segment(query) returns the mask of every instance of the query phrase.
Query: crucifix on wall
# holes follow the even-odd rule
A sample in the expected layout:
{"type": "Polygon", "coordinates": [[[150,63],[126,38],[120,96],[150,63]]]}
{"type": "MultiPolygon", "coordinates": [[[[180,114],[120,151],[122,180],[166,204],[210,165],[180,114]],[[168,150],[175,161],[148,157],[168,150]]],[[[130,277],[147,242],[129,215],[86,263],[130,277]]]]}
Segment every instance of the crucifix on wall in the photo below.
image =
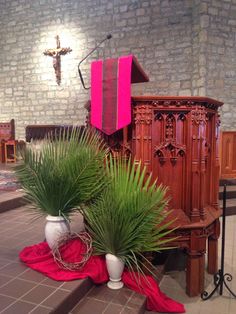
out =
{"type": "Polygon", "coordinates": [[[57,84],[60,85],[61,81],[61,55],[66,55],[66,54],[71,52],[73,50],[69,47],[65,48],[62,48],[60,45],[60,40],[58,34],[56,37],[55,36],[57,48],[47,49],[44,51],[44,55],[49,56],[51,56],[53,59],[53,66],[55,71],[56,79],[57,84]]]}

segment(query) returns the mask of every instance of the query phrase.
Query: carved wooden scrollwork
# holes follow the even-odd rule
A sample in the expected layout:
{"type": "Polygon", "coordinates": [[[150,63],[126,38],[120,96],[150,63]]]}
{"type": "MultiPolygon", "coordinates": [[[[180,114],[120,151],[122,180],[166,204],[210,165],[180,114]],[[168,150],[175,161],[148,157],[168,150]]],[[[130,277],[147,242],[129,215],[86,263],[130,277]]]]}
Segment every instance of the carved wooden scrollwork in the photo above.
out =
{"type": "Polygon", "coordinates": [[[219,127],[220,127],[221,122],[220,117],[220,116],[221,115],[217,114],[216,119],[216,126],[219,127]]]}
{"type": "Polygon", "coordinates": [[[130,147],[130,145],[122,145],[122,144],[118,142],[116,143],[115,143],[109,147],[109,150],[113,156],[114,157],[123,156],[121,157],[126,157],[127,159],[132,155],[132,151],[130,147]]]}
{"type": "Polygon", "coordinates": [[[180,113],[178,117],[178,120],[185,121],[186,119],[186,112],[182,112],[184,113],[180,113]]]}
{"type": "Polygon", "coordinates": [[[171,114],[169,114],[166,118],[165,134],[165,138],[168,140],[169,139],[173,139],[174,137],[174,129],[175,119],[173,115],[171,114]]]}
{"type": "MultiPolygon", "coordinates": [[[[217,239],[219,237],[218,230],[220,228],[216,228],[218,227],[217,221],[204,228],[198,229],[196,229],[194,233],[191,229],[178,229],[171,233],[171,236],[178,239],[177,241],[179,246],[183,248],[186,248],[188,253],[190,253],[191,247],[191,243],[190,239],[192,238],[196,239],[195,244],[196,242],[197,247],[194,249],[198,249],[195,251],[197,252],[201,251],[201,244],[205,244],[197,241],[199,239],[207,238],[210,236],[217,239]]],[[[175,241],[174,241],[170,244],[175,245],[175,241]]]]}
{"type": "Polygon", "coordinates": [[[155,114],[154,119],[155,120],[157,120],[162,121],[163,119],[163,114],[160,112],[159,112],[155,114]]]}
{"type": "Polygon", "coordinates": [[[160,100],[156,100],[152,101],[152,105],[153,105],[156,107],[189,107],[196,106],[196,104],[200,106],[204,106],[206,108],[213,110],[217,110],[217,109],[219,105],[215,103],[212,103],[208,101],[204,101],[198,102],[193,100],[183,99],[178,100],[176,99],[167,99],[169,100],[163,99],[158,99],[160,100]]]}
{"type": "Polygon", "coordinates": [[[150,107],[148,106],[141,106],[134,108],[134,123],[137,124],[145,124],[150,125],[152,122],[152,111],[150,107]]]}
{"type": "Polygon", "coordinates": [[[207,120],[206,111],[204,107],[196,107],[195,109],[191,111],[191,119],[193,124],[198,125],[203,123],[205,124],[207,120]]]}
{"type": "Polygon", "coordinates": [[[194,102],[190,100],[156,100],[151,103],[156,107],[160,107],[158,106],[162,107],[164,106],[167,107],[177,107],[186,106],[190,107],[190,106],[194,105],[194,102]]]}
{"type": "Polygon", "coordinates": [[[185,154],[186,149],[185,145],[180,145],[175,143],[175,141],[169,141],[171,142],[163,143],[160,145],[155,147],[155,151],[153,155],[158,156],[160,163],[162,164],[169,159],[173,165],[176,164],[177,160],[179,156],[183,157],[185,154]]]}

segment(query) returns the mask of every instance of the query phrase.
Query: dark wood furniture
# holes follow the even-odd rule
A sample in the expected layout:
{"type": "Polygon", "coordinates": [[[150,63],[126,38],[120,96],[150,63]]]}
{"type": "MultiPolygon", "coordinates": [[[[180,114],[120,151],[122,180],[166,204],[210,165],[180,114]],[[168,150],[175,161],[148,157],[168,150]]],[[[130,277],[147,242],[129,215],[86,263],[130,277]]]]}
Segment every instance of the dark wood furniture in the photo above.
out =
{"type": "Polygon", "coordinates": [[[4,143],[4,161],[7,163],[12,162],[16,162],[16,141],[14,140],[9,140],[5,142],[4,143]]]}
{"type": "MultiPolygon", "coordinates": [[[[8,157],[6,159],[7,153],[7,142],[10,141],[13,143],[14,147],[16,146],[15,139],[15,128],[14,119],[13,119],[9,122],[0,122],[0,160],[1,162],[5,162],[8,157]]],[[[14,153],[14,157],[13,160],[15,158],[15,154],[14,153]]],[[[10,160],[10,157],[9,158],[10,160]]]]}
{"type": "Polygon", "coordinates": [[[114,154],[130,155],[136,160],[142,160],[148,171],[153,173],[154,178],[158,178],[158,183],[162,183],[170,188],[168,193],[171,198],[169,206],[172,212],[168,219],[176,218],[174,225],[178,227],[174,235],[179,237],[173,244],[185,250],[187,254],[186,291],[189,296],[195,296],[204,291],[205,254],[208,243],[208,272],[214,274],[217,270],[217,248],[220,229],[219,218],[221,214],[218,202],[219,178],[219,157],[218,153],[219,127],[220,122],[217,108],[223,104],[213,99],[202,97],[175,97],[141,96],[132,98],[132,125],[105,138],[114,154]]]}
{"type": "Polygon", "coordinates": [[[30,142],[32,140],[40,140],[44,139],[47,135],[51,133],[60,132],[60,130],[64,127],[61,125],[29,125],[27,126],[26,127],[26,142],[30,142]]]}
{"type": "Polygon", "coordinates": [[[43,139],[48,135],[54,136],[57,135],[65,129],[71,132],[71,131],[73,127],[72,125],[57,125],[51,124],[53,125],[30,125],[26,126],[26,142],[30,142],[32,140],[41,140],[43,139]]]}

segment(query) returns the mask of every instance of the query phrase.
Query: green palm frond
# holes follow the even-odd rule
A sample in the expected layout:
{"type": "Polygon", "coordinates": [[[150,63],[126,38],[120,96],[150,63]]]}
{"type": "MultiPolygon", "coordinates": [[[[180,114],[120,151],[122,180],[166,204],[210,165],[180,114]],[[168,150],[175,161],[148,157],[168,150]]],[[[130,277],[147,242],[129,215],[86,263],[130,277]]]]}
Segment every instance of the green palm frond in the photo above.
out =
{"type": "Polygon", "coordinates": [[[135,164],[129,160],[128,163],[120,159],[116,160],[111,157],[106,161],[106,169],[107,175],[110,180],[105,189],[96,202],[87,208],[84,212],[87,228],[93,239],[94,252],[99,255],[109,253],[113,254],[120,258],[130,267],[141,270],[138,265],[139,257],[143,253],[153,251],[159,251],[166,247],[166,244],[172,240],[164,237],[172,231],[169,227],[173,222],[163,223],[168,213],[165,209],[168,203],[166,196],[166,188],[161,185],[157,187],[156,182],[152,183],[151,175],[146,175],[146,169],[142,167],[141,163],[135,164]]]}
{"type": "Polygon", "coordinates": [[[66,128],[58,134],[49,135],[43,142],[41,150],[37,151],[31,148],[26,148],[23,154],[23,163],[16,168],[16,173],[21,184],[26,193],[27,197],[33,204],[36,208],[45,213],[56,216],[61,214],[68,216],[72,211],[83,203],[90,202],[99,195],[105,184],[104,162],[104,158],[107,152],[105,145],[97,133],[90,129],[73,128],[71,134],[66,128]]]}

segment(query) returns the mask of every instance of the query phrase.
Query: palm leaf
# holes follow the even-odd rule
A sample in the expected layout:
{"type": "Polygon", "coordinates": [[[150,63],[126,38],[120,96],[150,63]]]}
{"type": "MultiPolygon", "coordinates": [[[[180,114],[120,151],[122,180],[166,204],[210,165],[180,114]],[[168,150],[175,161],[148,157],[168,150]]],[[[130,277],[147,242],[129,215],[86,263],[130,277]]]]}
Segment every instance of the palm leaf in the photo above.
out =
{"type": "Polygon", "coordinates": [[[97,133],[90,129],[73,128],[70,134],[66,128],[58,134],[51,134],[44,140],[40,152],[27,147],[23,154],[23,163],[16,168],[16,173],[21,184],[26,193],[26,197],[31,201],[38,210],[51,215],[56,215],[63,214],[67,216],[76,208],[82,204],[93,201],[104,187],[106,181],[103,164],[105,156],[107,152],[105,145],[97,133]]]}
{"type": "Polygon", "coordinates": [[[125,161],[121,159],[113,159],[111,154],[106,163],[106,172],[109,179],[109,183],[95,203],[85,209],[84,214],[87,228],[93,239],[94,253],[99,255],[109,253],[113,254],[125,261],[130,268],[141,272],[138,256],[145,252],[155,251],[159,251],[167,248],[167,243],[174,239],[165,237],[172,231],[170,227],[173,221],[166,223],[164,221],[168,213],[165,209],[168,203],[166,196],[166,188],[161,185],[157,187],[156,182],[151,184],[152,180],[151,175],[147,176],[145,168],[142,167],[141,163],[136,164],[131,162],[131,160],[125,161]]]}

